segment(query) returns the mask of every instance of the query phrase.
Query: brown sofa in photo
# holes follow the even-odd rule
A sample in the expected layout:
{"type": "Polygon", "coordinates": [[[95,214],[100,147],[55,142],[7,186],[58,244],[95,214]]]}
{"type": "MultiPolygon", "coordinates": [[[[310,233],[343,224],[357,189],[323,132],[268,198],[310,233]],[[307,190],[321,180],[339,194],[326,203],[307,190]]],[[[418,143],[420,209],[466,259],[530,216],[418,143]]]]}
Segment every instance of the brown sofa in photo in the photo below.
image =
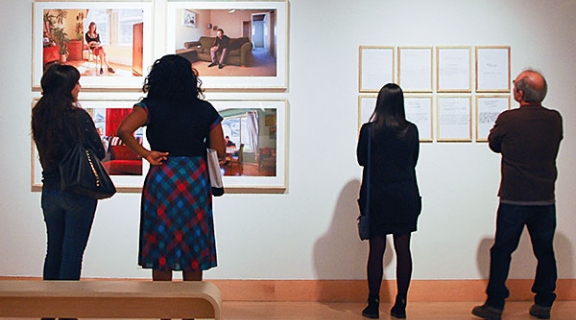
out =
{"type": "MultiPolygon", "coordinates": [[[[241,37],[239,38],[230,38],[230,44],[227,57],[224,64],[227,64],[248,67],[252,65],[253,59],[252,52],[253,46],[249,38],[245,37],[241,37]]],[[[177,54],[186,58],[192,62],[201,61],[211,62],[211,58],[210,49],[214,43],[215,37],[201,36],[198,41],[185,42],[183,46],[187,49],[177,51],[177,54]]]]}

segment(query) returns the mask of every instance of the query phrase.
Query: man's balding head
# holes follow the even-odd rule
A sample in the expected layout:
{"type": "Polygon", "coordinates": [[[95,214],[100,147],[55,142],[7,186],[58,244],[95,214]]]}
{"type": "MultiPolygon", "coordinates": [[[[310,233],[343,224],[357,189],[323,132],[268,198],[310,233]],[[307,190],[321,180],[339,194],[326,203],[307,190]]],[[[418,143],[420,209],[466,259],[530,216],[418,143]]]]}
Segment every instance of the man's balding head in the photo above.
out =
{"type": "Polygon", "coordinates": [[[514,82],[515,88],[515,99],[520,102],[523,101],[529,103],[541,103],[544,99],[547,93],[547,84],[545,78],[538,72],[530,69],[524,71],[519,74],[514,82]],[[519,97],[516,97],[518,93],[519,97]]]}

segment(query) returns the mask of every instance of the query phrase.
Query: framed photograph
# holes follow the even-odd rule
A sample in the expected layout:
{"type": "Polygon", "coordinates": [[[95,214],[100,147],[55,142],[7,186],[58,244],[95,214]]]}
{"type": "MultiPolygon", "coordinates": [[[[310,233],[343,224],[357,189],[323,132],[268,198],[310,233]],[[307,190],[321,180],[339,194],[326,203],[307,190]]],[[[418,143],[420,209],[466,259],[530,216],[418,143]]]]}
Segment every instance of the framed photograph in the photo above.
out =
{"type": "Polygon", "coordinates": [[[359,92],[378,92],[384,84],[395,82],[394,74],[395,66],[395,47],[371,46],[360,46],[359,51],[359,55],[360,59],[359,64],[359,92]]]}
{"type": "Polygon", "coordinates": [[[398,47],[398,82],[404,92],[433,92],[433,70],[432,66],[433,60],[433,52],[432,47],[398,47]]]}
{"type": "Polygon", "coordinates": [[[283,192],[286,188],[286,151],[287,147],[286,142],[287,133],[286,126],[287,101],[283,100],[255,100],[249,101],[209,100],[224,118],[222,124],[227,145],[225,160],[220,164],[223,175],[223,181],[226,192],[283,192]]]}
{"type": "Polygon", "coordinates": [[[167,2],[166,52],[180,55],[191,61],[193,66],[198,72],[204,88],[208,89],[247,90],[285,90],[287,86],[287,3],[282,0],[275,1],[244,1],[240,2],[230,1],[201,1],[167,2]],[[195,12],[195,28],[189,28],[180,23],[179,17],[185,12],[195,12]],[[219,46],[215,46],[217,38],[219,46]]]}
{"type": "Polygon", "coordinates": [[[510,92],[510,46],[480,46],[476,48],[476,92],[510,92]]]}
{"type": "MultiPolygon", "coordinates": [[[[110,175],[116,187],[119,192],[140,192],[149,166],[148,162],[144,160],[122,143],[119,137],[115,135],[117,129],[124,117],[130,113],[136,100],[82,100],[81,105],[92,117],[102,141],[103,146],[106,152],[106,156],[101,162],[110,175]]],[[[38,190],[42,187],[41,177],[42,170],[38,158],[36,148],[33,143],[32,156],[32,188],[38,190]]],[[[140,128],[135,133],[135,137],[140,143],[148,148],[148,144],[145,138],[145,128],[140,128]]],[[[38,101],[34,98],[33,105],[38,101]]]]}
{"type": "Polygon", "coordinates": [[[472,86],[472,52],[471,47],[437,47],[436,58],[437,56],[437,92],[471,92],[472,86]]]}
{"type": "Polygon", "coordinates": [[[144,68],[151,64],[152,38],[151,3],[147,2],[34,2],[34,9],[32,34],[33,42],[33,90],[39,90],[41,77],[45,68],[54,63],[68,64],[76,67],[82,75],[80,82],[84,90],[97,89],[140,89],[143,83],[144,68]]]}
{"type": "Polygon", "coordinates": [[[194,28],[196,28],[196,13],[190,10],[184,10],[183,15],[183,22],[184,26],[194,28]]]}
{"type": "Polygon", "coordinates": [[[476,95],[476,142],[486,142],[490,131],[494,124],[499,114],[506,110],[510,109],[510,95],[476,95]]]}
{"type": "Polygon", "coordinates": [[[472,142],[471,109],[471,96],[438,96],[437,99],[437,132],[438,134],[437,141],[442,142],[472,142]]]}
{"type": "Polygon", "coordinates": [[[406,95],[404,100],[405,110],[407,120],[413,123],[417,126],[419,133],[419,138],[421,142],[433,142],[433,106],[432,102],[433,100],[431,95],[413,95],[406,95]]]}

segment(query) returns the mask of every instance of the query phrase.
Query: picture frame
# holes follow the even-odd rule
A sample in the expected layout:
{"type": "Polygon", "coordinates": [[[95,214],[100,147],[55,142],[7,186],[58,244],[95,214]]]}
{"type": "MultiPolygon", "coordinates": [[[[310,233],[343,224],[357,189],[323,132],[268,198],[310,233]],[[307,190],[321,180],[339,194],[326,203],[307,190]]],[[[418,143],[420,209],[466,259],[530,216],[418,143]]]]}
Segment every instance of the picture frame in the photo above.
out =
{"type": "Polygon", "coordinates": [[[84,91],[98,91],[120,89],[128,90],[141,88],[144,80],[144,70],[151,64],[153,43],[147,39],[152,39],[151,2],[34,2],[32,36],[33,40],[32,75],[32,91],[40,91],[40,81],[44,68],[55,62],[73,65],[81,72],[80,82],[84,91]],[[90,49],[85,36],[91,22],[95,23],[100,42],[99,49],[90,49]]]}
{"type": "MultiPolygon", "coordinates": [[[[406,119],[415,124],[418,128],[420,136],[419,137],[420,142],[433,142],[433,114],[432,95],[422,95],[412,94],[405,96],[405,105],[406,119]]],[[[369,122],[371,116],[374,110],[377,99],[377,94],[361,94],[358,98],[358,130],[360,130],[363,124],[369,122]]]]}
{"type": "Polygon", "coordinates": [[[420,142],[433,142],[434,138],[433,115],[433,97],[429,94],[424,95],[412,94],[407,94],[404,99],[406,119],[416,125],[418,129],[420,142]]]}
{"type": "Polygon", "coordinates": [[[377,94],[362,94],[358,96],[358,130],[360,130],[363,124],[369,122],[371,116],[374,110],[376,104],[377,98],[377,94]]]}
{"type": "MultiPolygon", "coordinates": [[[[246,112],[253,111],[257,116],[257,122],[258,133],[252,142],[246,142],[246,146],[243,151],[242,174],[237,174],[238,167],[233,158],[234,149],[227,147],[230,156],[229,163],[220,164],[223,171],[223,181],[226,192],[233,193],[276,193],[285,191],[286,187],[287,163],[287,100],[214,100],[209,100],[224,118],[222,123],[228,136],[235,138],[226,127],[234,126],[234,122],[240,126],[234,129],[237,133],[249,135],[251,131],[243,129],[242,122],[249,122],[246,112]],[[248,146],[256,149],[251,150],[248,146]]],[[[118,192],[135,193],[141,192],[145,176],[149,168],[149,163],[126,149],[118,137],[113,135],[124,116],[130,111],[137,99],[122,99],[112,100],[82,99],[81,104],[93,117],[97,130],[103,133],[102,138],[108,142],[106,158],[102,162],[114,182],[118,192]]],[[[41,167],[34,143],[32,141],[32,159],[31,163],[32,191],[41,191],[42,183],[41,167]]],[[[145,148],[150,148],[149,144],[145,137],[146,133],[145,127],[136,131],[135,135],[145,148]]],[[[35,98],[32,102],[33,107],[39,98],[35,98]]],[[[245,142],[242,138],[235,142],[245,142]]]]}
{"type": "Polygon", "coordinates": [[[510,46],[476,46],[476,92],[510,92],[511,75],[510,68],[510,46]]]}
{"type": "Polygon", "coordinates": [[[196,28],[196,13],[190,10],[184,10],[183,13],[183,25],[187,27],[194,28],[196,28]]]}
{"type": "Polygon", "coordinates": [[[490,129],[494,126],[495,121],[499,114],[506,110],[510,110],[511,106],[510,95],[499,94],[501,95],[476,95],[476,142],[487,142],[490,129]]]}
{"type": "MultiPolygon", "coordinates": [[[[134,104],[138,100],[113,100],[81,99],[81,105],[92,117],[98,132],[101,133],[102,142],[105,149],[106,155],[102,162],[103,166],[107,170],[115,185],[118,192],[133,193],[137,193],[141,192],[145,176],[149,168],[149,163],[125,146],[120,139],[115,134],[117,128],[126,115],[130,113],[134,104]]],[[[38,157],[34,142],[32,140],[32,191],[40,191],[42,186],[42,169],[38,157]]],[[[136,131],[135,136],[140,143],[147,148],[150,148],[145,136],[145,128],[141,128],[136,131]]],[[[32,107],[36,104],[39,98],[35,98],[32,103],[32,107]]]]}
{"type": "Polygon", "coordinates": [[[437,92],[471,92],[472,88],[472,48],[468,46],[456,46],[446,47],[441,46],[436,47],[437,69],[436,76],[437,74],[437,92]]]}
{"type": "Polygon", "coordinates": [[[189,1],[181,2],[171,1],[167,2],[166,52],[183,56],[189,60],[198,72],[204,88],[212,90],[242,91],[246,90],[259,91],[283,91],[287,89],[287,71],[288,23],[287,4],[285,0],[275,0],[271,1],[189,1]],[[223,30],[225,36],[231,38],[225,60],[221,61],[223,51],[217,51],[216,56],[217,64],[212,65],[211,49],[219,29],[223,30]],[[197,28],[188,28],[179,23],[177,18],[186,10],[195,12],[197,28]]]}
{"type": "Polygon", "coordinates": [[[384,84],[395,82],[395,70],[396,52],[395,47],[381,46],[359,46],[359,91],[363,93],[374,92],[378,92],[384,84]]]}
{"type": "Polygon", "coordinates": [[[466,95],[462,96],[458,95],[444,95],[440,96],[437,96],[437,142],[472,142],[472,99],[470,95],[466,95]]]}
{"type": "Polygon", "coordinates": [[[433,48],[430,46],[415,47],[398,47],[398,83],[404,92],[420,92],[427,93],[433,91],[433,48]]]}
{"type": "Polygon", "coordinates": [[[227,138],[227,148],[225,160],[220,166],[223,173],[223,184],[226,192],[235,193],[280,193],[286,191],[287,161],[287,100],[215,100],[211,99],[210,101],[223,117],[222,123],[224,134],[227,138]]]}

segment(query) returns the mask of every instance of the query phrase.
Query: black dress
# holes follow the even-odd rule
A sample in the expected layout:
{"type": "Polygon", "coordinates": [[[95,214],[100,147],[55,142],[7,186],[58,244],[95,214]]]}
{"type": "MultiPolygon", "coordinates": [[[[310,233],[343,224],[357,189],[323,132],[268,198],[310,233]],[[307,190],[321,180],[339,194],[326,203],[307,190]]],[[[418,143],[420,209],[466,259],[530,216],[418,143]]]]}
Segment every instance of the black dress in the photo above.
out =
{"type": "Polygon", "coordinates": [[[421,199],[418,188],[415,169],[419,153],[419,139],[417,127],[410,122],[406,133],[399,138],[395,133],[387,132],[374,132],[370,145],[370,168],[367,167],[368,161],[368,143],[373,127],[373,123],[365,123],[361,129],[357,149],[357,160],[360,165],[364,166],[362,184],[358,201],[362,212],[370,214],[371,221],[371,236],[391,234],[406,234],[417,230],[417,220],[421,210],[421,199]],[[366,211],[367,177],[370,173],[370,200],[368,213],[366,211]]]}

